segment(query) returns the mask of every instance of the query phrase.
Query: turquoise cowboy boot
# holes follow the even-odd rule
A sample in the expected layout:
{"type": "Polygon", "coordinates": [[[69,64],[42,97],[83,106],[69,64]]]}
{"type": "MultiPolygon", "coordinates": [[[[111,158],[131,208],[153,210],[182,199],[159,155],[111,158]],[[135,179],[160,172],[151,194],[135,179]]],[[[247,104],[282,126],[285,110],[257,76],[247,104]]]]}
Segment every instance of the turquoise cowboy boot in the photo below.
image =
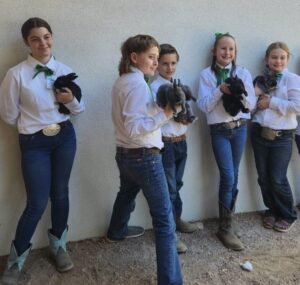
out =
{"type": "Polygon", "coordinates": [[[13,243],[12,241],[12,243],[10,253],[7,260],[7,264],[5,270],[1,279],[0,282],[1,285],[16,285],[18,284],[18,280],[21,273],[21,271],[28,256],[31,248],[31,243],[30,246],[22,255],[18,256],[17,252],[13,243]]]}
{"type": "Polygon", "coordinates": [[[51,254],[55,261],[57,271],[61,272],[65,272],[71,270],[74,266],[74,265],[67,251],[66,247],[67,233],[67,229],[65,229],[60,239],[59,239],[50,232],[50,229],[48,232],[50,251],[51,254]]]}

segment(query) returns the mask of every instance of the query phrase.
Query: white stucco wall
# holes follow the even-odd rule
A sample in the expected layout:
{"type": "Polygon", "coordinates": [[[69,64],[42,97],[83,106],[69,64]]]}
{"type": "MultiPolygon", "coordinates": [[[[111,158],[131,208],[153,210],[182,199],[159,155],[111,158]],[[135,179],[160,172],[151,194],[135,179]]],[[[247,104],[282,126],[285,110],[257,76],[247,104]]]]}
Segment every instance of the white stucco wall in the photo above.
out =
{"type": "MultiPolygon", "coordinates": [[[[119,186],[118,172],[114,159],[114,135],[110,112],[111,105],[110,94],[112,84],[117,76],[117,67],[120,57],[120,45],[127,37],[140,33],[152,34],[161,43],[171,43],[177,48],[181,56],[177,75],[196,92],[198,83],[199,72],[210,63],[210,52],[214,39],[214,32],[229,32],[236,37],[238,50],[238,64],[243,65],[254,75],[260,72],[265,49],[270,42],[280,40],[287,41],[293,56],[289,65],[290,70],[299,74],[300,52],[300,5],[298,0],[283,1],[279,0],[189,0],[185,1],[173,0],[75,0],[71,1],[47,0],[0,0],[0,82],[7,69],[25,58],[28,51],[21,40],[20,27],[27,18],[34,16],[44,18],[51,24],[54,34],[54,54],[56,58],[71,66],[79,75],[87,111],[73,121],[77,131],[78,143],[78,150],[70,185],[70,198],[69,239],[75,240],[104,235],[108,225],[114,200],[119,186]]],[[[188,129],[189,154],[182,192],[184,207],[183,215],[185,219],[194,220],[217,216],[218,173],[211,148],[208,128],[203,114],[196,112],[200,119],[188,129]]],[[[16,130],[0,122],[0,255],[7,253],[15,232],[17,222],[25,204],[25,192],[20,169],[20,158],[16,130]]],[[[241,163],[239,184],[240,194],[237,205],[237,210],[242,212],[263,209],[263,205],[256,179],[256,171],[249,140],[241,163]]],[[[151,220],[145,200],[140,193],[137,200],[137,206],[130,223],[151,227],[151,220]]],[[[296,203],[300,198],[300,162],[295,148],[289,170],[290,181],[294,190],[296,203]]],[[[32,240],[35,248],[47,245],[46,231],[50,224],[49,206],[40,223],[32,240]]]]}

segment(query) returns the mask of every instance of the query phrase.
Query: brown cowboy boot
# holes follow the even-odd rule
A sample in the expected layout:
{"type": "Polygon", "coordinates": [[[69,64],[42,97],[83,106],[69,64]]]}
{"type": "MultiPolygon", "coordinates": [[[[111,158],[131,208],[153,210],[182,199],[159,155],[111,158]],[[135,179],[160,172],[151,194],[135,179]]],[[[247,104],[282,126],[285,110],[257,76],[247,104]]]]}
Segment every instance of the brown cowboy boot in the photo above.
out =
{"type": "Polygon", "coordinates": [[[228,209],[221,203],[219,201],[219,229],[217,233],[217,236],[223,244],[226,247],[233,250],[238,251],[243,250],[244,246],[237,236],[235,234],[232,225],[232,212],[228,209]]]}

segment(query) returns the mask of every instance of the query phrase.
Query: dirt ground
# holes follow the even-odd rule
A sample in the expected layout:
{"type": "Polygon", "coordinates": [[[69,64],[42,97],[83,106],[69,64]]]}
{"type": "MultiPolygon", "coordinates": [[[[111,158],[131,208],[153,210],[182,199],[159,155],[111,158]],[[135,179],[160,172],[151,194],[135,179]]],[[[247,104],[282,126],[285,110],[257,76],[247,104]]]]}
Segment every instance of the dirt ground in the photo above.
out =
{"type": "MultiPolygon", "coordinates": [[[[189,249],[187,253],[180,256],[185,285],[218,285],[222,284],[241,285],[277,285],[300,284],[300,222],[296,223],[289,233],[280,233],[261,227],[261,213],[247,213],[236,215],[243,233],[242,240],[246,246],[245,250],[241,252],[230,251],[222,246],[215,235],[217,228],[217,220],[213,219],[204,221],[204,229],[191,234],[179,234],[181,239],[188,245],[189,249]],[[253,264],[253,270],[249,272],[241,269],[240,264],[248,260],[253,264]]],[[[45,249],[32,251],[25,266],[20,284],[33,285],[90,285],[94,284],[101,285],[156,285],[156,270],[154,240],[153,232],[149,229],[144,236],[114,244],[109,244],[100,238],[91,239],[69,243],[69,250],[76,267],[70,272],[62,274],[55,271],[53,264],[49,260],[45,249]]],[[[0,257],[0,273],[4,270],[5,257],[0,257]]]]}

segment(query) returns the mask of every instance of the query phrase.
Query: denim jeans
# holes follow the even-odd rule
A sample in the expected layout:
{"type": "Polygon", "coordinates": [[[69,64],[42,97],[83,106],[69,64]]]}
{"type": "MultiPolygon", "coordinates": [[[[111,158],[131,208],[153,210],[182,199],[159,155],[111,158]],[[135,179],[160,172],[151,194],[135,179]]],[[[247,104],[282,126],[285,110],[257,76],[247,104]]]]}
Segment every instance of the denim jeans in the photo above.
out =
{"type": "Polygon", "coordinates": [[[19,141],[21,152],[21,165],[27,196],[27,202],[26,207],[19,221],[14,242],[18,254],[22,254],[28,247],[37,225],[47,205],[49,197],[51,201],[51,208],[52,234],[59,238],[67,226],[69,210],[68,184],[75,155],[76,149],[76,141],[75,132],[71,122],[61,129],[60,133],[55,136],[49,137],[44,135],[40,132],[30,135],[19,134],[19,141]]]}
{"type": "Polygon", "coordinates": [[[221,126],[211,126],[210,129],[213,151],[219,170],[220,174],[219,195],[219,202],[223,204],[228,209],[232,210],[234,202],[235,197],[237,193],[238,174],[239,166],[244,148],[246,140],[247,132],[247,125],[245,124],[241,126],[233,129],[226,129],[221,126]]]}
{"type": "Polygon", "coordinates": [[[295,140],[298,152],[300,155],[300,135],[295,135],[295,140]]]}
{"type": "Polygon", "coordinates": [[[180,266],[176,249],[175,232],[175,226],[172,213],[172,209],[163,167],[160,154],[151,154],[147,153],[137,154],[124,154],[117,152],[116,159],[120,174],[120,190],[115,201],[112,215],[107,235],[110,238],[121,240],[126,236],[128,223],[131,213],[135,207],[135,199],[141,188],[149,206],[155,235],[156,245],[158,285],[182,284],[182,279],[180,266]]]}
{"type": "Polygon", "coordinates": [[[171,201],[172,205],[174,218],[176,223],[176,217],[181,217],[182,211],[182,202],[179,191],[183,185],[182,177],[183,178],[184,171],[187,158],[187,145],[186,140],[179,142],[164,142],[164,147],[162,153],[162,160],[169,191],[171,201]]]}
{"type": "Polygon", "coordinates": [[[260,186],[264,203],[268,210],[271,214],[287,221],[288,222],[292,222],[297,219],[297,215],[293,207],[294,205],[293,196],[287,177],[287,171],[292,153],[292,149],[293,137],[292,133],[279,137],[272,141],[264,139],[260,135],[260,128],[257,124],[253,124],[251,133],[251,137],[255,160],[258,177],[258,182],[260,186]]]}

